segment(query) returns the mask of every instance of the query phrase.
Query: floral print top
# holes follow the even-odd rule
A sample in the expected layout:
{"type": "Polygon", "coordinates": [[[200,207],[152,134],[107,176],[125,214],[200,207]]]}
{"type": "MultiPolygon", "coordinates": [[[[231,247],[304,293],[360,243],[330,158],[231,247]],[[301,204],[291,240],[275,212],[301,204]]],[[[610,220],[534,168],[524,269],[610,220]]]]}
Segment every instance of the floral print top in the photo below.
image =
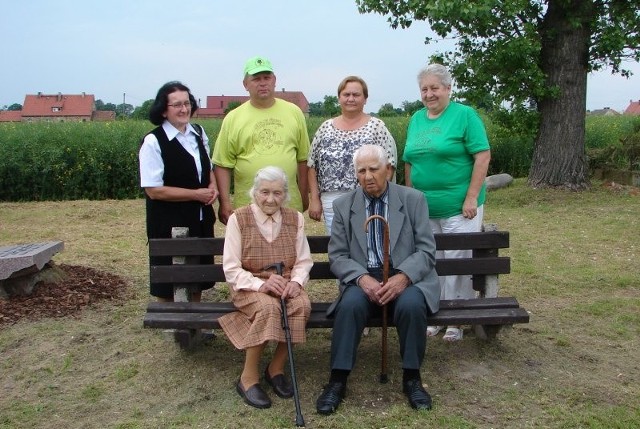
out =
{"type": "Polygon", "coordinates": [[[335,127],[332,119],[323,122],[316,132],[312,142],[311,151],[308,160],[308,167],[315,168],[320,192],[345,191],[355,189],[358,184],[353,165],[353,155],[358,148],[366,144],[373,144],[378,145],[385,149],[391,165],[395,168],[397,164],[397,150],[395,141],[382,120],[372,116],[367,123],[361,127],[354,130],[342,130],[335,127]]]}

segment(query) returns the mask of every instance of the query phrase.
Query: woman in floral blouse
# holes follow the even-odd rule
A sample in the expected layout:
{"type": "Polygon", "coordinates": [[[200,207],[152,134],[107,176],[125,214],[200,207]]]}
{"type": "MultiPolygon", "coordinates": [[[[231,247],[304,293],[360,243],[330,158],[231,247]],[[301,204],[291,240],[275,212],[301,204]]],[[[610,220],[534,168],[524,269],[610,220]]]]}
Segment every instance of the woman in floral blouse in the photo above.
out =
{"type": "Polygon", "coordinates": [[[364,80],[356,76],[348,76],[341,81],[338,87],[338,99],[341,109],[341,115],[326,121],[318,128],[312,142],[311,152],[308,159],[310,196],[309,213],[310,218],[319,221],[324,217],[327,234],[330,235],[333,216],[332,202],[338,197],[356,188],[357,184],[353,166],[353,154],[360,147],[366,144],[380,145],[385,150],[393,168],[390,179],[394,178],[397,159],[397,150],[395,141],[382,120],[363,113],[368,96],[368,89],[364,80]]]}

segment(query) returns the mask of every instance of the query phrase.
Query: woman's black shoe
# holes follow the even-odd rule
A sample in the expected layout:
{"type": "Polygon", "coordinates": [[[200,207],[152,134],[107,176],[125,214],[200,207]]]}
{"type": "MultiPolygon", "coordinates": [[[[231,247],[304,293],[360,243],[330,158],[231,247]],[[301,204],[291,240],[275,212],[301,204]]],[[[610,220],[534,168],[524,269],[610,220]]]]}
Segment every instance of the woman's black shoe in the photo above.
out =
{"type": "Polygon", "coordinates": [[[255,384],[245,391],[242,386],[241,381],[238,381],[236,385],[236,390],[248,405],[261,409],[269,408],[271,405],[271,401],[269,397],[260,386],[259,384],[255,384]]]}
{"type": "Polygon", "coordinates": [[[268,367],[265,370],[264,375],[266,382],[271,386],[278,397],[285,399],[290,398],[294,395],[292,386],[285,378],[284,374],[279,374],[273,377],[270,377],[268,367]]]}

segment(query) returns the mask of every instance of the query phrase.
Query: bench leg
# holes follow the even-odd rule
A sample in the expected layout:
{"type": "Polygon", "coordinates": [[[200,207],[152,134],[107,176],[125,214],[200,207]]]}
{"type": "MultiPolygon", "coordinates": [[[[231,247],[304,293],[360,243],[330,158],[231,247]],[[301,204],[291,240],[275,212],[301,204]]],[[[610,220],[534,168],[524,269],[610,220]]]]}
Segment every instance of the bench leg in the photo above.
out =
{"type": "Polygon", "coordinates": [[[483,340],[490,340],[495,339],[498,333],[502,327],[502,325],[473,325],[473,327],[476,337],[483,340]]]}
{"type": "Polygon", "coordinates": [[[201,344],[205,341],[210,339],[214,337],[214,333],[204,333],[199,329],[181,329],[175,330],[174,335],[175,342],[179,345],[181,349],[186,350],[194,348],[196,345],[201,344]]]}

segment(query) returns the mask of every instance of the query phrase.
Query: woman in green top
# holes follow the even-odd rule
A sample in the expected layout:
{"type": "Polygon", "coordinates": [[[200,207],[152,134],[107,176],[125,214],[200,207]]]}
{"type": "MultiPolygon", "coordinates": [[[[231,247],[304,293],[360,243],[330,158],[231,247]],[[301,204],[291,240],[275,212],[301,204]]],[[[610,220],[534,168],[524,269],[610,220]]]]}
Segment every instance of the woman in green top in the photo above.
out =
{"type": "MultiPolygon", "coordinates": [[[[434,233],[452,233],[481,231],[486,190],[484,184],[490,160],[490,150],[485,128],[477,112],[472,108],[450,100],[451,88],[451,75],[445,67],[439,64],[431,64],[418,73],[418,81],[424,108],[413,114],[408,127],[406,145],[404,153],[406,185],[422,191],[427,199],[431,226],[434,233]]],[[[467,299],[476,297],[469,276],[441,276],[441,299],[467,299]]],[[[448,341],[457,341],[462,339],[463,332],[461,326],[449,326],[443,338],[448,341]]],[[[438,258],[459,258],[470,257],[471,251],[438,251],[438,258]]],[[[435,336],[443,327],[430,326],[426,335],[435,336]]]]}

